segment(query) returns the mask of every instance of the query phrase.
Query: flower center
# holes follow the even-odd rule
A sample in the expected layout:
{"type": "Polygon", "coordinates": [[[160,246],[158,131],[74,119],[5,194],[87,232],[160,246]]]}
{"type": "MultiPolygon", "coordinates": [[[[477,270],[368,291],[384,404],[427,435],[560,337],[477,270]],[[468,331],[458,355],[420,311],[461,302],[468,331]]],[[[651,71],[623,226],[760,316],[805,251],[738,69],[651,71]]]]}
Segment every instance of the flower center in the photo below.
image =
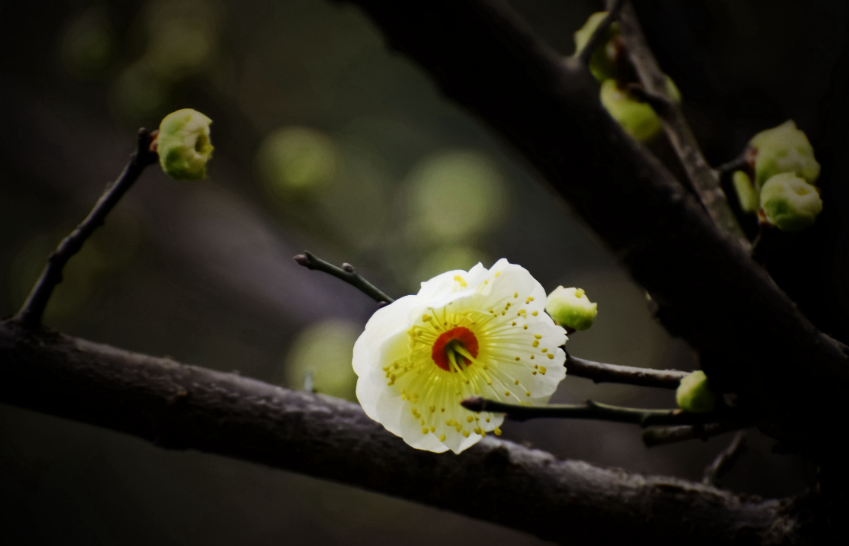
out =
{"type": "Polygon", "coordinates": [[[432,359],[438,367],[446,371],[459,371],[456,369],[461,363],[468,367],[478,355],[479,349],[478,341],[473,332],[466,327],[456,327],[441,334],[434,343],[432,349],[432,359]]]}

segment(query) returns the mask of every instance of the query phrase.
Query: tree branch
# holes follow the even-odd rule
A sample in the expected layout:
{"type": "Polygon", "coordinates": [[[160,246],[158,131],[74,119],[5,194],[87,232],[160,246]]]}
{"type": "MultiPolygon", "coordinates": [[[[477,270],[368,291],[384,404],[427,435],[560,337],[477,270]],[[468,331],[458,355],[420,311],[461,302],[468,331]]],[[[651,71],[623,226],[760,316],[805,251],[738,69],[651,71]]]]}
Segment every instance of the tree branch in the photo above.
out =
{"type": "Polygon", "coordinates": [[[744,431],[739,431],[734,437],[728,447],[719,454],[710,466],[705,469],[704,476],[702,482],[707,485],[719,486],[719,481],[731,468],[748,449],[748,439],[744,431]]]}
{"type": "Polygon", "coordinates": [[[572,356],[567,352],[566,368],[569,375],[590,379],[597,383],[619,383],[640,386],[655,387],[671,389],[677,389],[681,380],[690,373],[674,370],[658,370],[595,362],[572,356]]]}
{"type": "Polygon", "coordinates": [[[712,437],[751,426],[751,423],[739,422],[734,423],[710,423],[703,425],[658,427],[649,428],[643,431],[642,440],[646,447],[652,447],[674,443],[687,440],[698,439],[706,440],[712,437]]]}
{"type": "Polygon", "coordinates": [[[305,250],[304,254],[295,255],[293,259],[296,263],[311,270],[318,270],[331,275],[355,287],[374,300],[379,303],[392,303],[394,300],[361,276],[351,264],[346,263],[340,268],[329,263],[313,255],[313,254],[305,250]]]}
{"type": "Polygon", "coordinates": [[[746,422],[745,417],[740,412],[727,409],[719,409],[709,413],[700,414],[683,412],[679,409],[645,409],[614,406],[589,400],[583,404],[534,406],[509,404],[477,397],[473,397],[462,401],[461,405],[470,411],[481,412],[505,413],[508,420],[523,421],[540,418],[553,418],[584,419],[635,424],[644,427],[666,425],[703,425],[719,421],[730,422],[746,422]]]}
{"type": "Polygon", "coordinates": [[[619,27],[630,59],[641,81],[645,87],[646,97],[661,118],[665,132],[680,161],[706,209],[721,231],[734,238],[748,250],[750,245],[736,219],[720,184],[718,173],[710,168],[701,151],[697,141],[681,109],[671,98],[667,92],[666,76],[660,68],[646,41],[632,4],[628,2],[621,10],[619,27]]]}
{"type": "Polygon", "coordinates": [[[829,423],[849,420],[849,407],[843,402],[849,382],[846,347],[818,331],[738,243],[723,235],[702,207],[647,150],[629,138],[601,107],[597,83],[574,58],[564,59],[538,40],[504,3],[494,0],[434,0],[424,3],[383,0],[347,0],[361,7],[382,31],[391,47],[415,59],[446,95],[474,113],[520,153],[606,243],[619,260],[658,305],[657,316],[672,334],[684,337],[702,354],[704,369],[722,392],[737,392],[739,404],[757,412],[761,429],[799,452],[838,464],[842,440],[829,423]]]}
{"type": "Polygon", "coordinates": [[[551,455],[489,437],[459,456],[415,450],[368,418],[356,404],[308,393],[291,391],[246,378],[134,353],[51,332],[25,330],[11,320],[0,324],[0,402],[115,430],[146,439],[165,449],[193,449],[246,460],[381,492],[521,530],[558,542],[597,544],[625,541],[659,544],[791,544],[803,529],[790,512],[790,503],[741,497],[707,486],[671,478],[632,475],[620,470],[601,469],[582,462],[556,460],[551,455]]]}
{"type": "Polygon", "coordinates": [[[157,153],[150,150],[151,134],[145,129],[140,129],[138,133],[137,148],[118,179],[107,187],[90,213],[72,233],[62,241],[56,250],[50,254],[47,265],[15,318],[26,328],[36,328],[40,326],[42,317],[54,289],[62,280],[62,270],[73,255],[80,251],[84,243],[99,226],[103,224],[107,216],[148,165],[157,162],[157,153]]]}

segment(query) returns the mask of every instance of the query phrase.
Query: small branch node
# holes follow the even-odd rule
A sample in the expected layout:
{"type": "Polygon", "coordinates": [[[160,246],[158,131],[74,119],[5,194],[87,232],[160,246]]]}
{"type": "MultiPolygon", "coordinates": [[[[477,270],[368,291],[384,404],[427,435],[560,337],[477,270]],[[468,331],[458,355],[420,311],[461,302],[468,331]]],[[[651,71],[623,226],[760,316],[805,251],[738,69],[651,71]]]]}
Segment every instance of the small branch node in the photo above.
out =
{"type": "Polygon", "coordinates": [[[294,261],[300,265],[311,270],[318,270],[333,276],[355,287],[377,302],[385,305],[395,300],[373,285],[358,273],[352,264],[344,263],[341,268],[331,264],[317,257],[307,250],[303,254],[299,254],[293,257],[294,261]]]}

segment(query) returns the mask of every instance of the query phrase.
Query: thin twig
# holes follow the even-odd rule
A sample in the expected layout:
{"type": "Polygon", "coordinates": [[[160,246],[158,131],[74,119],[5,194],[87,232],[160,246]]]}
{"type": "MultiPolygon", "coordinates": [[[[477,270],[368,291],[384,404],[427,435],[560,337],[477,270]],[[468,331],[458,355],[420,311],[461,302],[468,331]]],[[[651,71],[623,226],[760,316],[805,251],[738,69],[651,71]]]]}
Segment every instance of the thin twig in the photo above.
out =
{"type": "Polygon", "coordinates": [[[725,195],[721,188],[718,173],[711,168],[703,156],[697,141],[679,106],[671,100],[667,91],[666,75],[662,72],[653,54],[648,45],[632,5],[628,3],[622,7],[619,19],[620,31],[625,42],[629,57],[635,68],[648,96],[667,107],[655,108],[663,123],[663,127],[670,142],[707,211],[721,231],[734,238],[748,250],[750,245],[736,219],[725,195]]]}
{"type": "Polygon", "coordinates": [[[593,32],[585,45],[576,55],[577,58],[583,65],[588,66],[595,51],[601,44],[610,26],[619,16],[619,12],[624,3],[624,0],[614,0],[613,5],[609,8],[608,13],[593,32]]]}
{"type": "Polygon", "coordinates": [[[674,443],[694,439],[699,439],[706,440],[711,437],[751,426],[751,423],[744,421],[737,421],[733,422],[711,423],[702,425],[686,426],[656,427],[644,430],[642,434],[642,440],[646,447],[652,447],[674,443]]]}
{"type": "Polygon", "coordinates": [[[720,420],[731,420],[737,416],[733,410],[726,408],[703,414],[687,413],[679,409],[646,409],[622,407],[604,404],[588,400],[585,404],[569,405],[530,406],[507,404],[478,397],[473,397],[462,401],[461,405],[470,411],[481,412],[505,413],[507,418],[516,421],[524,421],[537,418],[554,418],[587,419],[636,424],[642,427],[661,425],[687,425],[711,423],[720,420]]]}
{"type": "Polygon", "coordinates": [[[728,162],[721,164],[714,169],[720,177],[726,174],[739,170],[746,170],[750,164],[749,156],[747,152],[744,152],[743,154],[728,162]]]}
{"type": "Polygon", "coordinates": [[[15,318],[24,328],[31,329],[39,327],[46,307],[54,289],[62,280],[62,270],[73,255],[80,251],[85,242],[97,228],[104,223],[106,217],[147,166],[158,161],[156,152],[150,150],[152,137],[150,132],[143,128],[138,131],[137,148],[130,160],[117,180],[106,188],[93,209],[71,234],[62,241],[55,251],[50,254],[47,265],[15,318]]]}
{"type": "Polygon", "coordinates": [[[566,369],[570,375],[591,379],[596,383],[620,383],[642,386],[677,389],[681,380],[690,373],[676,370],[658,370],[595,362],[575,357],[567,353],[566,369]]]}
{"type": "Polygon", "coordinates": [[[704,484],[719,487],[719,480],[730,471],[732,467],[748,449],[748,439],[745,432],[739,431],[734,437],[729,446],[718,455],[711,465],[706,468],[702,482],[704,484]]]}
{"type": "Polygon", "coordinates": [[[296,255],[294,259],[296,263],[311,270],[318,270],[331,275],[344,281],[358,289],[379,303],[392,303],[394,300],[361,276],[352,265],[346,263],[340,268],[329,263],[319,258],[306,250],[303,254],[296,255]]]}

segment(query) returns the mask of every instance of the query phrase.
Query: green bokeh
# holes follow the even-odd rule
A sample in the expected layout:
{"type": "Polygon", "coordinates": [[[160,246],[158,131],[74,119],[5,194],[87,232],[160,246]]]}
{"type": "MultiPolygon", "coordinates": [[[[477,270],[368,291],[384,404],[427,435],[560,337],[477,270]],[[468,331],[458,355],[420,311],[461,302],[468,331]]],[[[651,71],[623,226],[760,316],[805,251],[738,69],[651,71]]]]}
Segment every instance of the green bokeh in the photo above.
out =
{"type": "Polygon", "coordinates": [[[328,320],[313,324],[301,331],[294,340],[286,357],[282,375],[284,384],[293,389],[303,389],[308,375],[312,374],[312,386],[316,392],[356,402],[356,385],[357,377],[352,368],[353,347],[362,330],[360,325],[353,322],[338,320],[328,320]]]}
{"type": "Polygon", "coordinates": [[[277,129],[264,138],[257,154],[256,161],[267,191],[274,198],[285,201],[312,196],[332,181],[337,172],[339,161],[337,148],[330,137],[319,131],[306,127],[293,126],[277,129]]]}
{"type": "Polygon", "coordinates": [[[494,227],[501,221],[505,206],[505,192],[503,180],[496,167],[488,157],[477,152],[461,151],[450,151],[429,156],[420,162],[410,176],[410,208],[421,235],[428,239],[449,242],[463,242],[494,227]]]}

